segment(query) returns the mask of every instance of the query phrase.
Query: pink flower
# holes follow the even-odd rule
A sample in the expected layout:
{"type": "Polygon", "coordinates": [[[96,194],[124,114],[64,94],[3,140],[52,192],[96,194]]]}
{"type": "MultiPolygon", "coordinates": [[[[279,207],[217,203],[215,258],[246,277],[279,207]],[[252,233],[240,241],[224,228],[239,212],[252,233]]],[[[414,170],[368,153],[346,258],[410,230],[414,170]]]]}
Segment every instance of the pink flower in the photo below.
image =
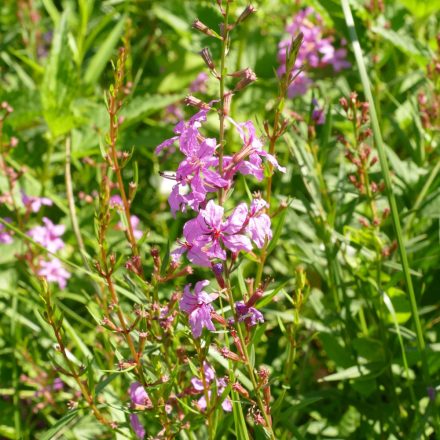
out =
{"type": "Polygon", "coordinates": [[[138,382],[135,382],[130,385],[129,392],[130,398],[134,406],[138,406],[150,408],[152,407],[152,403],[147,392],[145,390],[143,386],[138,382]]]}
{"type": "MultiPolygon", "coordinates": [[[[184,236],[188,243],[192,245],[192,254],[202,252],[206,254],[209,258],[218,258],[224,260],[226,259],[226,253],[223,246],[235,253],[242,251],[252,251],[252,245],[250,239],[241,233],[247,217],[247,208],[245,204],[240,204],[227,219],[223,221],[224,208],[218,205],[211,199],[204,209],[200,211],[197,217],[187,222],[184,226],[183,232],[184,236]]],[[[190,252],[187,257],[192,261],[190,252]]]]}
{"type": "Polygon", "coordinates": [[[64,247],[64,241],[60,238],[64,233],[65,229],[65,225],[54,225],[49,218],[43,217],[43,222],[46,226],[37,226],[33,228],[28,231],[28,235],[36,242],[40,244],[46,248],[50,252],[54,253],[64,247]]]}
{"type": "Polygon", "coordinates": [[[46,206],[52,206],[53,204],[52,200],[46,197],[29,196],[24,193],[24,191],[21,192],[22,196],[22,200],[23,204],[33,212],[36,213],[40,210],[43,205],[46,206]]]}
{"type": "Polygon", "coordinates": [[[140,223],[140,219],[135,215],[131,215],[130,219],[133,232],[133,234],[136,240],[138,240],[142,238],[143,234],[142,230],[138,229],[137,229],[140,223]]]}
{"type": "Polygon", "coordinates": [[[270,217],[266,214],[261,211],[266,208],[267,204],[264,200],[260,199],[253,199],[251,203],[248,221],[246,228],[246,232],[248,232],[258,248],[262,248],[267,240],[271,240],[272,238],[271,222],[270,217]]]}
{"type": "Polygon", "coordinates": [[[192,294],[190,290],[191,284],[187,284],[184,289],[184,293],[179,303],[179,308],[189,316],[189,321],[194,338],[199,338],[204,327],[211,331],[215,330],[214,324],[212,323],[211,316],[211,312],[214,310],[211,304],[219,295],[215,293],[209,294],[202,290],[203,288],[210,284],[208,280],[196,282],[194,289],[194,294],[192,294]]]}
{"type": "Polygon", "coordinates": [[[129,419],[130,417],[130,422],[133,430],[138,438],[140,439],[144,439],[146,432],[144,428],[141,423],[137,414],[130,414],[129,419]]]}
{"type": "MultiPolygon", "coordinates": [[[[343,47],[336,49],[333,43],[333,37],[326,37],[327,31],[324,26],[322,19],[310,6],[300,11],[286,28],[286,31],[292,36],[297,36],[301,31],[303,34],[303,42],[299,50],[292,74],[295,78],[288,91],[289,98],[305,94],[310,86],[313,82],[309,77],[307,71],[313,69],[320,69],[331,66],[336,73],[352,65],[346,60],[347,50],[343,47]],[[300,68],[306,70],[300,72],[300,68]]],[[[280,64],[278,71],[279,76],[285,74],[285,66],[287,50],[291,42],[291,37],[290,37],[280,42],[278,57],[280,64]]],[[[341,40],[341,45],[345,46],[345,41],[341,40]]]]}
{"type": "MultiPolygon", "coordinates": [[[[9,244],[13,242],[11,232],[8,231],[4,225],[0,223],[0,243],[5,244],[9,244]]],[[[8,217],[4,218],[4,219],[7,223],[11,223],[12,220],[8,217]]]]}
{"type": "MultiPolygon", "coordinates": [[[[135,215],[131,215],[130,217],[131,227],[132,225],[133,234],[135,239],[138,240],[142,238],[143,234],[142,230],[136,228],[138,227],[140,223],[140,219],[135,215]]],[[[122,230],[126,230],[122,222],[118,222],[117,229],[122,230]]]]}
{"type": "Polygon", "coordinates": [[[188,122],[182,121],[175,126],[174,131],[177,135],[161,143],[156,149],[156,155],[164,149],[168,148],[174,143],[178,141],[180,151],[185,155],[185,159],[181,162],[174,177],[176,181],[169,198],[169,202],[173,216],[179,210],[185,211],[187,207],[198,210],[201,203],[205,201],[208,192],[214,192],[221,188],[227,187],[230,183],[221,177],[219,173],[214,169],[218,164],[218,160],[215,156],[215,151],[217,148],[217,141],[213,138],[205,138],[200,134],[199,129],[204,121],[206,121],[206,116],[209,109],[204,109],[194,115],[188,122]]]}
{"type": "Polygon", "coordinates": [[[64,289],[67,284],[67,280],[72,276],[62,265],[60,260],[56,258],[53,258],[47,261],[41,261],[40,268],[37,273],[41,276],[45,278],[49,282],[54,282],[58,283],[60,289],[64,289]]]}
{"type": "Polygon", "coordinates": [[[194,93],[198,92],[203,93],[203,94],[207,92],[207,84],[209,77],[205,72],[200,72],[202,73],[199,73],[195,80],[190,84],[189,88],[190,92],[194,93]]]}
{"type": "Polygon", "coordinates": [[[123,203],[122,198],[118,195],[114,195],[110,197],[109,204],[111,208],[123,208],[123,203]]]}
{"type": "Polygon", "coordinates": [[[325,122],[325,117],[324,108],[319,106],[318,101],[315,99],[312,100],[313,108],[312,115],[312,119],[316,124],[317,125],[323,125],[325,122]]]}
{"type": "Polygon", "coordinates": [[[244,302],[240,301],[235,304],[236,311],[238,316],[238,322],[246,321],[250,326],[255,326],[258,322],[263,323],[264,319],[263,314],[254,307],[248,307],[244,302]]]}
{"type": "Polygon", "coordinates": [[[248,121],[244,123],[237,123],[232,118],[228,118],[231,123],[235,126],[243,143],[241,150],[232,157],[226,157],[225,163],[226,171],[225,175],[227,179],[230,179],[237,171],[245,175],[250,174],[257,178],[260,181],[264,178],[262,158],[264,158],[270,162],[273,166],[281,172],[286,172],[285,168],[280,166],[274,156],[263,150],[263,144],[260,139],[256,136],[256,131],[252,122],[248,121]]]}

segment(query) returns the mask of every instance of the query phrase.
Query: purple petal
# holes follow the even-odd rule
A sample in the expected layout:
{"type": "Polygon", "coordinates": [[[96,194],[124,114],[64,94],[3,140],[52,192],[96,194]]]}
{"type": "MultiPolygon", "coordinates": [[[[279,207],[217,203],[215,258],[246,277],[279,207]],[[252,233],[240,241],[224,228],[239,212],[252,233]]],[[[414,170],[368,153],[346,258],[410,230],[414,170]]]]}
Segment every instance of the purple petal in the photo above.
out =
{"type": "Polygon", "coordinates": [[[213,228],[219,229],[221,228],[224,211],[223,207],[218,205],[211,199],[206,206],[205,210],[201,210],[200,213],[207,225],[211,226],[213,228]]]}
{"type": "Polygon", "coordinates": [[[144,428],[141,423],[137,415],[138,414],[130,414],[130,421],[132,428],[136,435],[139,439],[144,439],[146,433],[144,428]]]}
{"type": "Polygon", "coordinates": [[[248,216],[248,209],[246,203],[242,203],[236,207],[232,213],[228,218],[224,224],[223,231],[229,234],[235,234],[242,230],[245,222],[248,216]]]}
{"type": "Polygon", "coordinates": [[[174,136],[174,137],[168,139],[163,142],[157,146],[155,150],[155,154],[159,154],[162,150],[167,148],[176,142],[179,138],[178,136],[174,136]]]}
{"type": "Polygon", "coordinates": [[[249,238],[244,235],[237,234],[235,235],[226,235],[223,237],[223,241],[226,247],[233,252],[245,251],[252,252],[252,244],[249,238]]]}

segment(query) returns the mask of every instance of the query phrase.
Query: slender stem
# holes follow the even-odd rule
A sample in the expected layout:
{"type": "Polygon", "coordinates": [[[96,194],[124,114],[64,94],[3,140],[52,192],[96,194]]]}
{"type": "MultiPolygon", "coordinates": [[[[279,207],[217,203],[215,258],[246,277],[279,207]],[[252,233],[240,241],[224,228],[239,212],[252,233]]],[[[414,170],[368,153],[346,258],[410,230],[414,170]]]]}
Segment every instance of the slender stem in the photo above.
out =
{"type": "Polygon", "coordinates": [[[122,332],[127,343],[134,361],[136,362],[136,370],[143,385],[146,384],[140,360],[141,358],[140,354],[136,349],[132,338],[129,330],[126,323],[126,320],[122,311],[119,303],[119,299],[111,277],[111,273],[108,267],[107,262],[107,256],[103,246],[101,246],[102,254],[101,256],[104,267],[104,273],[103,275],[105,279],[110,292],[113,303],[115,307],[116,311],[122,330],[122,332]]]}
{"type": "Polygon", "coordinates": [[[367,72],[364,61],[361,47],[358,39],[352,14],[348,0],[341,0],[342,7],[350,36],[358,68],[365,95],[370,105],[370,111],[372,126],[380,163],[383,175],[393,223],[396,234],[403,272],[408,291],[410,301],[412,316],[415,327],[417,338],[417,346],[422,360],[424,380],[428,384],[430,380],[422,326],[419,318],[417,302],[412,282],[408,260],[400,222],[399,212],[397,206],[392,187],[392,183],[389,170],[388,163],[378,118],[367,72]]]}
{"type": "Polygon", "coordinates": [[[71,173],[71,140],[69,135],[66,139],[65,148],[66,159],[65,168],[65,180],[67,197],[70,217],[73,229],[78,245],[83,262],[84,267],[88,270],[90,270],[90,266],[87,259],[86,255],[87,255],[79,226],[75,205],[71,173]]]}
{"type": "Polygon", "coordinates": [[[117,139],[117,129],[118,125],[116,113],[117,113],[116,106],[116,99],[111,99],[109,111],[110,119],[110,151],[112,158],[113,169],[116,173],[118,189],[122,200],[124,212],[127,222],[128,228],[127,233],[130,244],[134,255],[139,255],[139,252],[136,240],[134,236],[131,220],[130,208],[123,181],[120,164],[117,155],[116,143],[117,139]]]}
{"type": "MultiPolygon", "coordinates": [[[[225,81],[227,74],[226,63],[226,59],[229,43],[229,1],[227,0],[224,14],[223,31],[221,47],[220,74],[219,80],[220,94],[219,128],[219,172],[222,177],[223,175],[223,162],[225,142],[225,81]]],[[[224,189],[220,187],[218,194],[218,200],[220,205],[223,205],[224,201],[224,189]]]]}
{"type": "Polygon", "coordinates": [[[205,360],[201,350],[200,343],[195,339],[196,349],[198,354],[200,365],[200,372],[202,380],[204,396],[206,401],[206,413],[207,427],[209,440],[211,440],[214,438],[214,434],[212,431],[212,411],[210,408],[209,385],[207,382],[204,369],[204,364],[205,360]]]}
{"type": "MultiPolygon", "coordinates": [[[[241,325],[237,323],[237,331],[243,352],[245,359],[244,359],[254,391],[256,400],[259,408],[263,416],[269,435],[272,440],[275,440],[275,436],[273,432],[272,425],[269,415],[267,413],[266,408],[260,394],[253,366],[251,365],[250,358],[248,353],[247,346],[242,330],[241,325]]],[[[227,287],[226,291],[228,296],[228,301],[232,310],[235,311],[234,302],[229,277],[227,273],[225,275],[227,287]]],[[[237,316],[235,316],[236,323],[238,321],[237,316]]]]}

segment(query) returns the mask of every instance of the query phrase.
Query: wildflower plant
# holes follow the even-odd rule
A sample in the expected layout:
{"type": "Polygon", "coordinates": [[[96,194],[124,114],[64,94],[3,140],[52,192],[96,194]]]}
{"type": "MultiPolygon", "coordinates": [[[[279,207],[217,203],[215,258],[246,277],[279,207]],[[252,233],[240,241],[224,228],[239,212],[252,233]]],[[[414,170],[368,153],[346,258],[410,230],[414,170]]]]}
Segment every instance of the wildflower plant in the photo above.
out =
{"type": "Polygon", "coordinates": [[[438,433],[438,297],[438,165],[439,71],[435,8],[378,2],[356,6],[354,21],[348,1],[308,5],[277,0],[254,5],[242,1],[54,2],[25,0],[0,6],[1,23],[13,23],[0,44],[0,198],[0,437],[13,438],[261,439],[336,437],[347,438],[434,438],[438,433]]]}

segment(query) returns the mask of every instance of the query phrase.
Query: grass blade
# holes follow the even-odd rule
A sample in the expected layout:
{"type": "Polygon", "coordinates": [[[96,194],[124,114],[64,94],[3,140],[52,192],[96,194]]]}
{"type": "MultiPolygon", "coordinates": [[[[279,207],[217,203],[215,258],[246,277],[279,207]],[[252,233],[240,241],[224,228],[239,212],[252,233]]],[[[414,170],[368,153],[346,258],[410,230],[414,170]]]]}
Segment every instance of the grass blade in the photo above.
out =
{"type": "Polygon", "coordinates": [[[409,295],[412,316],[415,327],[417,338],[417,345],[422,359],[424,379],[427,386],[430,381],[423,332],[418,312],[417,302],[411,277],[410,270],[401,227],[398,209],[393,191],[389,167],[376,110],[369,79],[363,56],[362,50],[357,35],[353,17],[348,0],[341,0],[342,7],[360,76],[365,95],[369,103],[372,127],[380,164],[385,184],[386,190],[391,212],[391,216],[396,235],[401,260],[402,268],[409,295]]]}

